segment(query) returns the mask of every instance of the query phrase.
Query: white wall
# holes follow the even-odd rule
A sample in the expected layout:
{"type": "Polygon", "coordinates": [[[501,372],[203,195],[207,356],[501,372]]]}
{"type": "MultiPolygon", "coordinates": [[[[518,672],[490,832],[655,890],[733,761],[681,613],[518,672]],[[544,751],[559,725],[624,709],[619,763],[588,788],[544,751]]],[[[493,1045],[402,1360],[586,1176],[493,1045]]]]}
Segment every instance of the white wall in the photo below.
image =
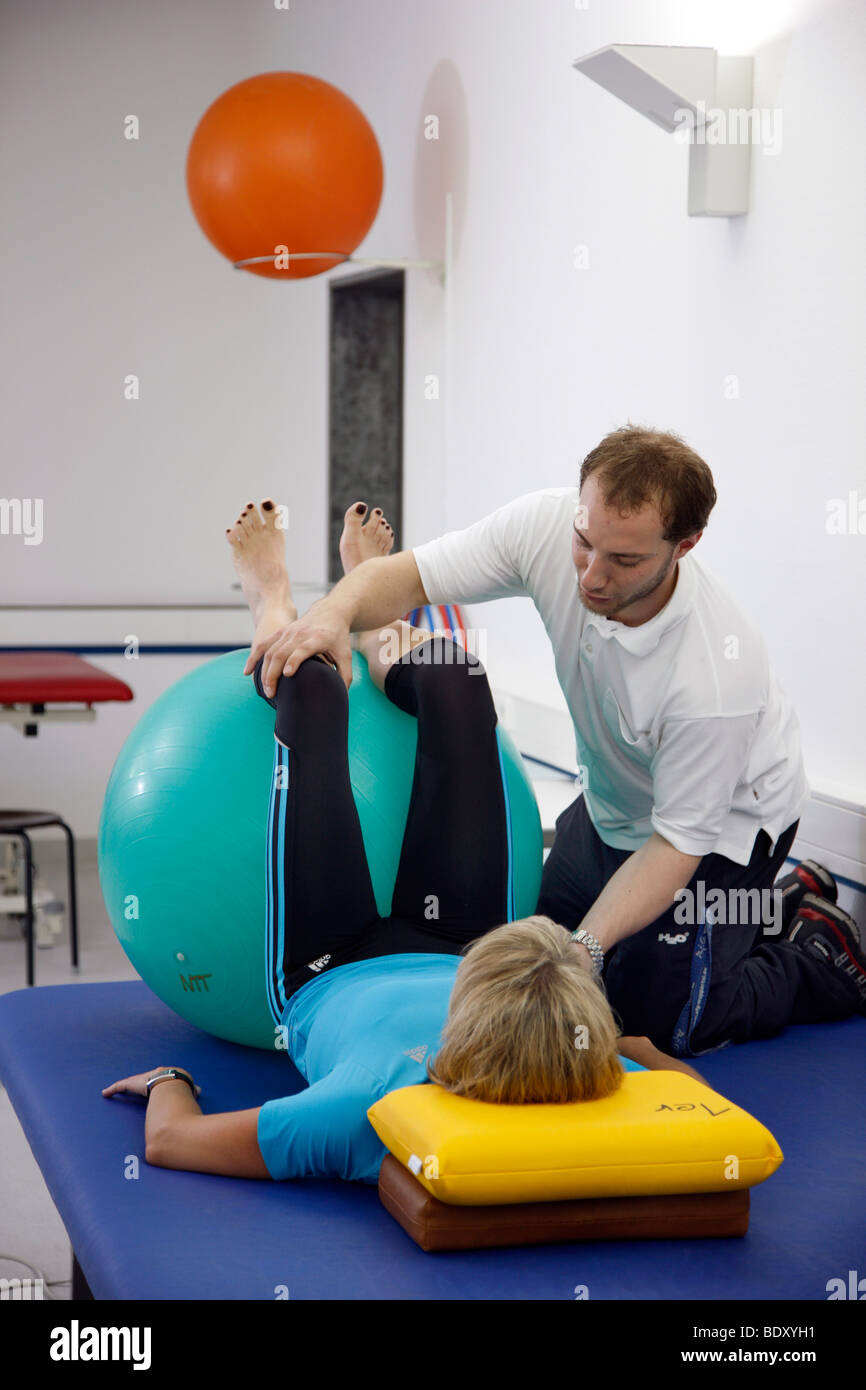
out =
{"type": "MultiPolygon", "coordinates": [[[[575,481],[581,459],[606,431],[629,419],[679,431],[708,459],[721,495],[700,555],[758,621],[801,717],[812,785],[866,801],[861,726],[864,612],[863,537],[826,534],[826,500],[866,486],[862,458],[865,187],[860,179],[866,10],[846,3],[619,0],[582,9],[563,0],[292,0],[288,12],[226,0],[180,0],[154,7],[131,0],[18,0],[0,18],[0,176],[8,197],[1,229],[8,326],[0,398],[5,434],[3,495],[45,498],[45,538],[41,547],[0,536],[0,602],[226,602],[234,596],[223,532],[243,502],[272,491],[291,504],[290,563],[296,580],[321,583],[326,567],[327,405],[327,278],[282,285],[234,271],[202,236],[186,201],[183,164],[194,124],[218,93],[247,75],[280,68],[314,72],[347,91],[368,114],[382,145],[387,180],[380,214],[359,255],[441,255],[443,191],[454,190],[456,258],[447,298],[432,274],[410,273],[407,318],[405,547],[471,521],[523,490],[575,481]],[[756,103],[783,110],[782,152],[753,157],[753,212],[737,221],[686,218],[686,150],[570,67],[575,57],[611,42],[698,44],[756,54],[756,103]],[[445,398],[425,400],[424,377],[448,372],[445,398]],[[442,142],[423,141],[423,117],[440,115],[442,142]],[[141,375],[141,401],[123,400],[126,373],[141,375]],[[127,113],[141,118],[140,141],[122,138],[127,113]],[[574,245],[588,246],[589,268],[573,268],[574,245]],[[725,377],[738,376],[740,399],[725,399],[725,377]]],[[[27,740],[0,728],[4,802],[65,809],[79,833],[94,833],[103,784],[127,726],[186,662],[156,659],[124,673],[139,695],[134,707],[103,714],[97,725],[27,740]]],[[[545,634],[526,599],[476,608],[471,621],[489,626],[488,665],[498,686],[563,707],[545,634]]],[[[129,629],[122,615],[104,615],[101,641],[118,642],[129,629]]],[[[0,644],[24,641],[20,626],[0,610],[0,644]]]]}

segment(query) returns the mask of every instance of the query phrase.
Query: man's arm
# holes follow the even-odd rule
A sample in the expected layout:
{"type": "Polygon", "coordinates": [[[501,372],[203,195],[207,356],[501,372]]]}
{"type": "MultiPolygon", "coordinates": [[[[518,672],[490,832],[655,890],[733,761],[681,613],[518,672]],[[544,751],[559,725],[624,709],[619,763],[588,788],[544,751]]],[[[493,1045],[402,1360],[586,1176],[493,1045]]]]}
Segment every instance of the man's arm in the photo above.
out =
{"type": "Polygon", "coordinates": [[[580,924],[597,937],[605,952],[650,923],[672,906],[677,890],[687,886],[704,856],[714,850],[741,774],[746,765],[759,714],[754,711],[743,715],[702,717],[671,720],[664,726],[661,741],[652,761],[653,805],[651,821],[654,829],[649,839],[619,867],[580,924]],[[678,850],[671,841],[676,839],[702,852],[696,854],[678,850]]]}
{"type": "Polygon", "coordinates": [[[373,629],[387,625],[415,607],[426,605],[428,601],[412,551],[408,549],[391,556],[367,560],[338,582],[326,597],[314,603],[304,616],[253,647],[244,669],[246,675],[253,671],[259,659],[263,656],[262,680],[266,695],[273,696],[280,676],[293,674],[304,660],[318,653],[326,655],[337,667],[347,687],[352,681],[352,660],[349,632],[373,629]]]}
{"type": "Polygon", "coordinates": [[[621,1036],[616,1049],[623,1056],[651,1070],[673,1070],[683,1072],[704,1084],[709,1085],[700,1074],[680,1059],[668,1055],[656,1048],[647,1037],[633,1037],[621,1036]]]}
{"type": "Polygon", "coordinates": [[[687,887],[704,855],[713,852],[742,771],[746,766],[759,714],[753,711],[744,715],[701,717],[671,720],[664,726],[660,743],[652,761],[653,797],[652,824],[654,829],[649,839],[619,867],[580,924],[597,938],[605,952],[621,941],[642,929],[671,907],[678,890],[687,887]],[[702,852],[695,854],[676,849],[673,839],[702,852]]]}
{"type": "MultiPolygon", "coordinates": [[[[253,648],[244,671],[248,675],[263,656],[263,686],[271,697],[281,674],[292,675],[304,660],[321,653],[335,664],[348,688],[352,678],[349,632],[381,629],[414,607],[431,603],[412,549],[392,556],[367,560],[337,584],[327,597],[314,604],[303,618],[253,648]]],[[[538,544],[539,526],[544,535],[557,521],[558,513],[550,511],[550,490],[541,490],[512,500],[463,530],[450,532],[418,548],[427,583],[433,591],[433,602],[481,602],[524,594],[529,551],[538,544]]]]}
{"type": "Polygon", "coordinates": [[[671,907],[677,892],[689,883],[702,857],[682,853],[655,831],[646,842],[626,860],[612,876],[599,896],[579,924],[597,938],[605,953],[622,940],[638,932],[671,907]]]}

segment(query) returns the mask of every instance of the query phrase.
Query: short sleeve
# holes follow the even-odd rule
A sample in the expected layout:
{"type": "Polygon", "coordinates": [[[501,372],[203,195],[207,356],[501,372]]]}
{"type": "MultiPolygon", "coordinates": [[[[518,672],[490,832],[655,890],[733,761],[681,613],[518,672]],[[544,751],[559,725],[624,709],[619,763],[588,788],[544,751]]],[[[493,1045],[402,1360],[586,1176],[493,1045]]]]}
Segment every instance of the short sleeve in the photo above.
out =
{"type": "Polygon", "coordinates": [[[533,532],[534,522],[544,493],[532,493],[517,498],[466,528],[452,532],[414,548],[413,553],[429,603],[460,602],[483,602],[511,596],[524,596],[527,592],[527,542],[533,532]]]}
{"type": "Polygon", "coordinates": [[[381,1097],[382,1085],[369,1069],[354,1063],[343,1063],[334,1068],[328,1075],[297,1094],[265,1103],[260,1109],[257,1134],[260,1153],[271,1177],[277,1180],[318,1176],[376,1183],[385,1149],[369,1122],[365,1111],[381,1097]]]}
{"type": "Polygon", "coordinates": [[[651,823],[655,831],[683,853],[702,857],[714,850],[733,800],[735,791],[745,772],[759,717],[757,713],[726,717],[713,716],[690,720],[673,720],[663,727],[659,744],[650,767],[653,784],[653,807],[651,823]]]}

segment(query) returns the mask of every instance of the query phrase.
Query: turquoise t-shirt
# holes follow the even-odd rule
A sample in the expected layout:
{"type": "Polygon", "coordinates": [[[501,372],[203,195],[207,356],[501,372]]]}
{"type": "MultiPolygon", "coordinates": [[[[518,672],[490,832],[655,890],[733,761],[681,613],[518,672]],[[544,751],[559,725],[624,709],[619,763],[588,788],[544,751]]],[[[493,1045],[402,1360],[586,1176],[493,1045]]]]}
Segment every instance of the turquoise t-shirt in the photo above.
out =
{"type": "MultiPolygon", "coordinates": [[[[273,1179],[325,1176],[376,1184],[386,1150],[367,1118],[367,1110],[384,1095],[398,1088],[427,1082],[426,1061],[438,1051],[460,955],[408,953],[375,958],[337,968],[310,981],[291,998],[284,1014],[288,1053],[309,1086],[305,1091],[263,1104],[258,1119],[258,1144],[266,1166],[273,1179]]],[[[625,1070],[644,1070],[637,1064],[621,1058],[625,1070]]]]}

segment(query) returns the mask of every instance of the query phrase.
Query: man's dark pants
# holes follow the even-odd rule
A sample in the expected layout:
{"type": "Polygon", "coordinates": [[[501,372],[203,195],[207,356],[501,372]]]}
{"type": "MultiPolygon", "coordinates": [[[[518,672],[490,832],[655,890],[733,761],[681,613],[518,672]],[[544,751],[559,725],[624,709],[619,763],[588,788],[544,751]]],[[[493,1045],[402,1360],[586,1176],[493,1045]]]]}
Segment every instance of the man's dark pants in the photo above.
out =
{"type": "MultiPolygon", "coordinates": [[[[848,1017],[859,1009],[859,998],[852,985],[831,966],[778,935],[764,934],[774,924],[746,913],[750,920],[741,924],[676,921],[684,909],[676,903],[652,923],[614,947],[605,957],[604,988],[624,1035],[647,1036],[661,1049],[679,1056],[696,1056],[724,1045],[773,1035],[788,1024],[827,1021],[848,1017]]],[[[594,830],[582,794],[558,817],[554,844],[545,863],[537,911],[574,931],[615,872],[632,852],[608,847],[594,830]]],[[[688,886],[698,901],[698,880],[702,880],[706,900],[714,889],[722,889],[728,902],[730,889],[769,890],[780,874],[798,829],[796,821],[779,837],[770,855],[770,839],[764,830],[757,835],[749,865],[743,866],[715,853],[703,856],[688,886]]]]}

